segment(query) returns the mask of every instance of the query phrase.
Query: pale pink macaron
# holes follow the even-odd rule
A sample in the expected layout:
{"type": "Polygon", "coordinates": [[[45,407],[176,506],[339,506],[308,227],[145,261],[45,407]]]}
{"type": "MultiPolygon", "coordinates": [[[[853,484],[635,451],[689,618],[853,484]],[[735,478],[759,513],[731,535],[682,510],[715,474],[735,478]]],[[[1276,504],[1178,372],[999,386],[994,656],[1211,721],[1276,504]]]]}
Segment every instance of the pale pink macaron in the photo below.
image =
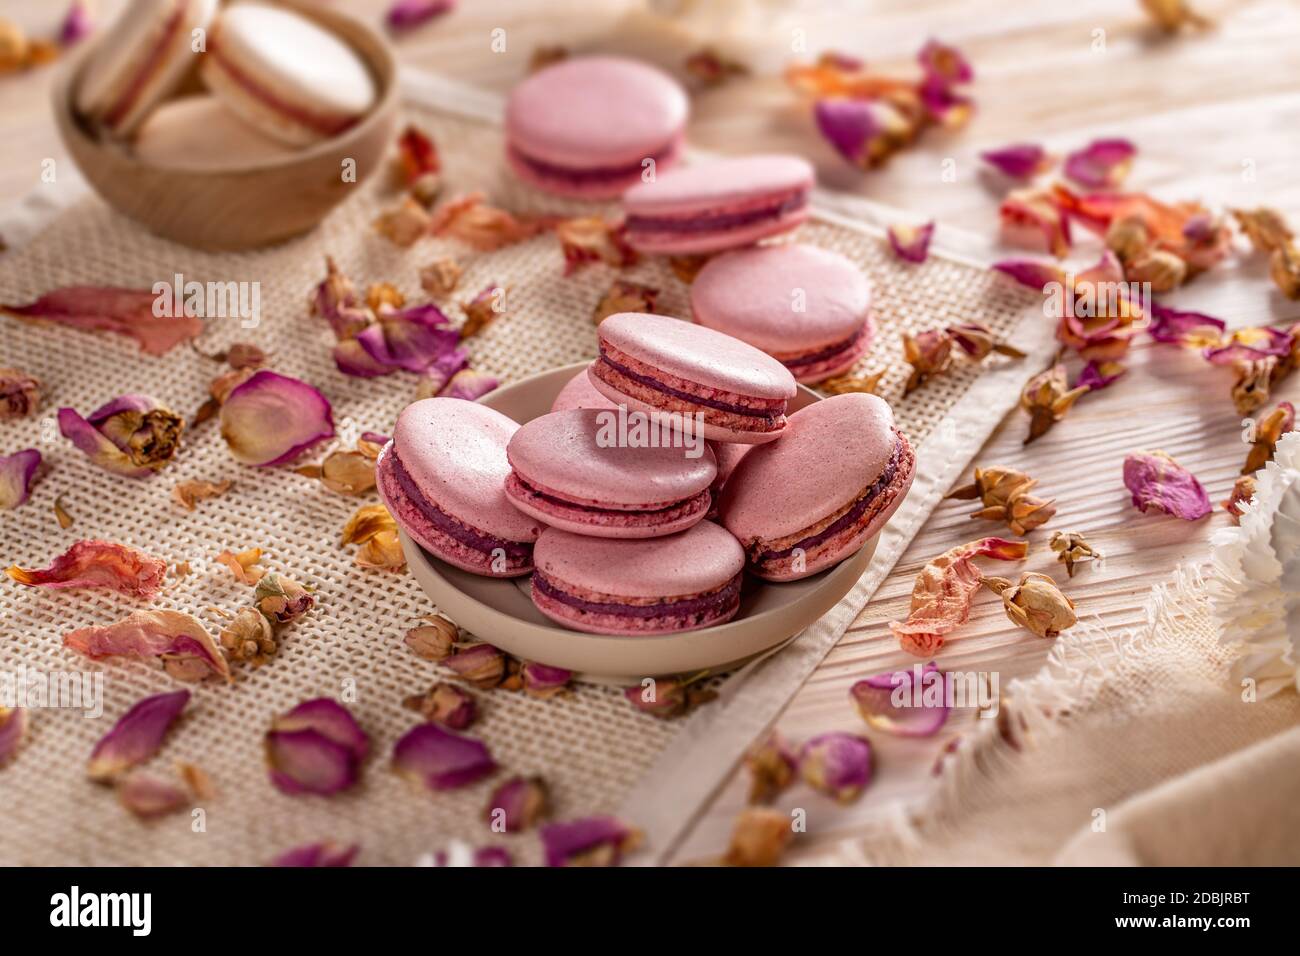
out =
{"type": "Polygon", "coordinates": [[[610,409],[576,409],[544,415],[521,426],[508,443],[507,456],[513,469],[506,483],[506,494],[517,509],[545,524],[578,534],[615,538],[650,538],[682,531],[703,519],[711,504],[710,487],[718,471],[713,453],[700,435],[688,444],[680,433],[665,429],[650,430],[651,423],[645,415],[610,409]]]}
{"type": "Polygon", "coordinates": [[[779,361],[741,340],[702,326],[669,317],[640,313],[616,313],[603,320],[598,328],[600,355],[587,370],[593,385],[609,399],[637,411],[667,414],[684,428],[702,430],[704,437],[718,441],[753,444],[775,441],[786,429],[786,403],[798,393],[795,379],[779,361]]]}
{"type": "Polygon", "coordinates": [[[840,374],[855,364],[869,349],[874,335],[871,285],[861,270],[840,254],[807,244],[787,243],[732,251],[708,260],[691,285],[691,307],[696,322],[738,338],[766,352],[786,366],[800,383],[814,383],[840,374]]]}
{"type": "Polygon", "coordinates": [[[818,573],[854,553],[882,528],[905,498],[915,471],[915,456],[908,439],[896,428],[890,405],[875,395],[856,393],[826,398],[791,415],[787,432],[780,441],[752,449],[739,462],[724,488],[719,505],[719,520],[744,546],[751,571],[771,581],[791,581],[818,573]]]}
{"type": "Polygon", "coordinates": [[[585,367],[560,389],[550,411],[555,412],[581,408],[604,409],[613,409],[617,406],[596,389],[592,384],[585,367]]]}
{"type": "Polygon", "coordinates": [[[508,100],[505,121],[507,157],[514,171],[529,184],[558,195],[592,199],[615,198],[651,171],[657,176],[677,162],[689,109],[687,94],[673,78],[653,67],[634,60],[611,56],[593,56],[568,59],[533,74],[515,87],[508,100]]]}
{"type": "Polygon", "coordinates": [[[155,106],[176,89],[198,58],[192,46],[193,31],[207,29],[217,9],[217,0],[137,0],[127,6],[96,43],[77,86],[75,100],[78,112],[91,119],[112,136],[124,138],[131,135],[155,106]]]}
{"type": "Polygon", "coordinates": [[[794,229],[807,218],[815,174],[812,165],[796,155],[766,154],[716,160],[673,170],[633,186],[623,197],[627,241],[636,249],[649,253],[684,254],[708,253],[742,246],[794,229]]]}
{"type": "Polygon", "coordinates": [[[569,628],[590,633],[635,636],[674,633],[724,623],[738,612],[745,556],[736,538],[714,523],[705,521],[677,534],[649,539],[594,539],[551,528],[544,530],[535,547],[537,569],[531,581],[532,600],[541,612],[569,628]]]}
{"type": "Polygon", "coordinates": [[[306,17],[285,8],[247,1],[226,8],[218,19],[200,68],[204,84],[242,119],[270,137],[300,148],[337,136],[357,123],[373,107],[378,95],[377,85],[362,57],[336,35],[306,17]]]}
{"type": "Polygon", "coordinates": [[[377,485],[381,499],[401,528],[430,553],[464,570],[488,576],[508,577],[528,574],[533,568],[533,545],[542,529],[541,524],[512,506],[504,490],[511,469],[505,451],[519,424],[491,408],[461,399],[432,397],[407,406],[399,416],[391,440],[382,450],[377,463],[377,485]]]}
{"type": "Polygon", "coordinates": [[[146,120],[137,133],[133,148],[136,155],[154,165],[181,169],[202,170],[228,169],[274,161],[295,154],[293,149],[265,135],[241,120],[213,95],[195,95],[180,98],[160,105],[146,120]]]}

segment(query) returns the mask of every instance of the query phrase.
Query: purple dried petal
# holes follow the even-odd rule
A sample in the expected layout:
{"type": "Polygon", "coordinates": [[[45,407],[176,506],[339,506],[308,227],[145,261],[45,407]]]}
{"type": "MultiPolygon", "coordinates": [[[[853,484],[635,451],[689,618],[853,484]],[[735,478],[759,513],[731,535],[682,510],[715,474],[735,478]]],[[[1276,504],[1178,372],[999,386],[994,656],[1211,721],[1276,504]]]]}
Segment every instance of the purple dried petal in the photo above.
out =
{"type": "Polygon", "coordinates": [[[457,788],[474,782],[494,772],[497,766],[486,747],[481,741],[451,732],[434,723],[425,723],[417,726],[402,737],[394,747],[393,766],[398,773],[419,783],[427,789],[436,791],[457,788]]]}
{"type": "Polygon", "coordinates": [[[617,866],[625,852],[630,852],[640,842],[641,834],[612,815],[602,815],[572,821],[549,824],[541,828],[540,835],[546,858],[546,865],[550,867],[577,866],[617,866]]]}
{"type": "Polygon", "coordinates": [[[337,369],[344,374],[356,377],[377,377],[391,374],[395,369],[375,360],[356,337],[338,343],[334,346],[333,356],[337,369]]]}
{"type": "Polygon", "coordinates": [[[301,845],[290,849],[274,859],[270,865],[274,867],[303,868],[334,868],[350,866],[360,849],[360,844],[341,846],[330,841],[301,845]]]}
{"type": "Polygon", "coordinates": [[[457,349],[460,338],[459,332],[449,327],[449,321],[436,305],[428,304],[382,315],[377,322],[357,334],[356,340],[375,363],[389,368],[420,372],[457,349]]]}
{"type": "Polygon", "coordinates": [[[1270,356],[1280,358],[1290,354],[1292,347],[1291,335],[1286,331],[1271,327],[1256,327],[1236,330],[1225,345],[1207,348],[1202,354],[1211,364],[1232,366],[1241,363],[1259,361],[1270,356]]]}
{"type": "Polygon", "coordinates": [[[928,737],[938,732],[947,721],[949,714],[947,699],[948,680],[933,661],[923,666],[917,663],[911,669],[878,674],[852,684],[850,695],[859,713],[871,727],[905,737],[928,737]]]}
{"type": "Polygon", "coordinates": [[[814,118],[821,133],[838,152],[855,165],[867,166],[882,150],[882,143],[892,130],[890,119],[893,114],[890,107],[867,100],[849,99],[822,99],[814,103],[814,118]]]}
{"type": "Polygon", "coordinates": [[[440,397],[457,398],[470,401],[474,401],[497,388],[499,384],[498,379],[487,373],[468,368],[464,368],[454,374],[444,389],[439,393],[440,397]]]}
{"type": "Polygon", "coordinates": [[[842,803],[849,803],[857,799],[871,780],[872,772],[872,750],[868,739],[857,735],[840,732],[831,732],[816,737],[804,744],[800,752],[800,771],[803,778],[810,786],[842,803]]]}
{"type": "Polygon", "coordinates": [[[335,432],[330,403],[320,391],[307,383],[263,368],[232,390],[222,405],[220,415],[221,433],[235,458],[246,465],[273,466],[290,461],[314,444],[333,437],[335,432]]]}
{"type": "Polygon", "coordinates": [[[180,810],[191,802],[191,796],[185,788],[175,783],[144,773],[136,772],[117,785],[117,798],[128,810],[141,819],[153,819],[180,810]]]}
{"type": "Polygon", "coordinates": [[[385,20],[392,29],[398,31],[414,28],[433,18],[447,13],[454,9],[456,0],[399,0],[388,9],[385,20]]]}
{"type": "Polygon", "coordinates": [[[322,697],[305,701],[275,719],[271,728],[276,731],[295,731],[303,729],[315,730],[347,748],[359,761],[364,759],[369,751],[369,737],[348,710],[332,698],[322,697]]]}
{"type": "Polygon", "coordinates": [[[494,832],[516,833],[529,829],[543,816],[547,813],[549,800],[548,789],[543,779],[538,776],[525,777],[516,775],[498,786],[490,796],[484,815],[494,832]]]}
{"type": "Polygon", "coordinates": [[[166,735],[186,706],[190,698],[189,690],[181,690],[172,693],[156,695],[143,699],[130,708],[100,740],[93,749],[88,766],[88,777],[98,782],[112,781],[128,769],[154,756],[159,750],[166,735]]]}
{"type": "Polygon", "coordinates": [[[958,49],[930,38],[918,53],[918,58],[926,77],[941,81],[947,85],[973,82],[974,72],[969,62],[958,49]]]}
{"type": "Polygon", "coordinates": [[[330,698],[316,698],[302,703],[276,718],[266,736],[266,750],[273,784],[283,792],[291,794],[312,793],[328,795],[350,787],[358,781],[361,764],[369,751],[369,738],[346,708],[330,698]]]}
{"type": "Polygon", "coordinates": [[[1104,389],[1126,374],[1127,369],[1122,363],[1111,361],[1089,361],[1082,370],[1071,388],[1085,386],[1094,391],[1104,389]]]}
{"type": "Polygon", "coordinates": [[[26,502],[30,496],[31,489],[35,482],[35,477],[42,460],[40,452],[33,448],[24,449],[7,456],[0,456],[0,510],[11,510],[26,502]]]}
{"type": "Polygon", "coordinates": [[[27,715],[25,710],[21,708],[11,708],[0,706],[0,769],[14,758],[25,737],[27,725],[27,715]]]}
{"type": "Polygon", "coordinates": [[[993,166],[1006,176],[1018,180],[1028,180],[1049,168],[1052,162],[1045,149],[1037,144],[1016,144],[980,153],[981,159],[993,166]]]}
{"type": "Polygon", "coordinates": [[[370,431],[361,433],[360,440],[369,443],[380,446],[386,445],[391,440],[389,436],[381,433],[370,431]]]}
{"type": "Polygon", "coordinates": [[[1050,284],[1055,283],[1064,285],[1066,277],[1063,271],[1053,263],[1044,263],[1028,260],[1005,260],[993,264],[991,268],[1008,276],[1020,284],[1042,292],[1050,284]]]}
{"type": "Polygon", "coordinates": [[[1146,513],[1161,512],[1189,521],[1198,520],[1210,514],[1212,507],[1206,492],[1194,475],[1162,451],[1134,453],[1126,457],[1123,467],[1123,481],[1131,494],[1133,506],[1146,513]]]}
{"type": "Polygon", "coordinates": [[[525,692],[534,697],[548,698],[556,695],[565,689],[572,678],[572,671],[530,661],[524,663],[521,670],[525,692]]]}
{"type": "Polygon", "coordinates": [[[1227,324],[1222,320],[1202,313],[1176,310],[1153,302],[1150,308],[1152,321],[1147,329],[1152,338],[1159,342],[1198,347],[1211,347],[1220,340],[1227,324]]]}
{"type": "Polygon", "coordinates": [[[895,254],[899,258],[912,263],[922,263],[926,261],[936,222],[932,221],[920,226],[902,225],[891,225],[887,230],[889,242],[895,254]]]}
{"type": "Polygon", "coordinates": [[[1095,140],[1086,147],[1070,154],[1065,158],[1064,173],[1068,178],[1085,187],[1093,189],[1111,188],[1120,184],[1126,176],[1136,153],[1136,148],[1133,143],[1125,139],[1114,138],[1095,140]]]}
{"type": "Polygon", "coordinates": [[[494,687],[501,683],[505,675],[506,665],[506,655],[497,648],[483,641],[458,648],[452,656],[444,659],[442,663],[462,679],[480,688],[494,687]]]}
{"type": "Polygon", "coordinates": [[[60,45],[66,47],[73,46],[92,32],[94,28],[94,23],[89,10],[83,0],[75,0],[69,8],[60,28],[59,39],[60,45]]]}
{"type": "Polygon", "coordinates": [[[949,84],[937,76],[932,75],[924,79],[919,90],[922,104],[928,115],[937,123],[952,128],[959,126],[967,120],[974,107],[974,102],[970,97],[960,94],[949,84]]]}
{"type": "Polygon", "coordinates": [[[433,397],[441,394],[454,376],[467,366],[470,355],[465,348],[459,347],[442,355],[421,372],[421,378],[417,388],[417,397],[433,397]]]}
{"type": "Polygon", "coordinates": [[[64,635],[64,646],[94,660],[117,656],[161,659],[169,673],[181,680],[197,680],[213,674],[230,679],[229,664],[211,636],[197,619],[185,612],[164,611],[138,611],[110,625],[81,628],[64,635]]]}

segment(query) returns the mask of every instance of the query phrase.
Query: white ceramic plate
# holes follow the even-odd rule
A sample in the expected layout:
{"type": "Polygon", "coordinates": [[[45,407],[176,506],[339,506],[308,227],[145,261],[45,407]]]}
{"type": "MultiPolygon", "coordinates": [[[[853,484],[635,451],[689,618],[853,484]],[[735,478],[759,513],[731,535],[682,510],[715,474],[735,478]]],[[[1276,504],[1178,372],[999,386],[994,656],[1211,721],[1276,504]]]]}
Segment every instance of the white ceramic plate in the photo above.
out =
{"type": "MultiPolygon", "coordinates": [[[[560,627],[536,609],[529,598],[527,580],[490,578],[463,571],[431,555],[403,533],[401,541],[410,569],[419,584],[444,613],[474,635],[517,657],[575,671],[584,677],[635,683],[643,677],[725,669],[751,658],[795,636],[833,607],[853,586],[867,568],[877,547],[878,535],[837,566],[803,580],[776,585],[746,574],[738,614],[725,624],[672,635],[627,637],[588,634],[560,627]]],[[[522,424],[547,413],[562,387],[588,363],[579,363],[535,375],[486,395],[481,401],[522,424]]],[[[802,386],[790,405],[792,412],[820,399],[814,392],[802,386]]]]}

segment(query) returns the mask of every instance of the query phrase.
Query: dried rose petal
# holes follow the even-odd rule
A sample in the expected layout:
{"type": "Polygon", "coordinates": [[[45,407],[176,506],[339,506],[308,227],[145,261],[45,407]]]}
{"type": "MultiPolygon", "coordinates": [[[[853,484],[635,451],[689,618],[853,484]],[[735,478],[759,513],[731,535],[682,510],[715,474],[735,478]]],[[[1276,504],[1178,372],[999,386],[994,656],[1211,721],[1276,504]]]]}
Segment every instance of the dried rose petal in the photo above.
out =
{"type": "Polygon", "coordinates": [[[819,131],[839,153],[855,165],[865,168],[878,166],[915,137],[916,130],[895,107],[885,101],[849,99],[820,99],[814,105],[814,115],[819,131]]]}
{"type": "Polygon", "coordinates": [[[14,564],[5,570],[8,576],[20,584],[55,588],[104,589],[150,601],[161,589],[166,573],[166,563],[128,546],[100,540],[83,540],[77,542],[43,569],[20,568],[14,564]]]}
{"type": "Polygon", "coordinates": [[[463,369],[454,375],[443,390],[439,393],[440,397],[456,398],[471,401],[475,401],[498,387],[499,381],[496,377],[484,372],[472,369],[463,369]]]}
{"type": "Polygon", "coordinates": [[[737,867],[770,867],[776,865],[793,837],[794,831],[791,816],[775,810],[751,807],[744,810],[738,815],[724,860],[725,865],[737,867]]]}
{"type": "Polygon", "coordinates": [[[154,309],[159,297],[154,291],[109,287],[75,286],[55,290],[26,305],[0,305],[0,311],[28,320],[51,322],[86,331],[105,331],[126,335],[134,339],[145,354],[161,356],[179,344],[196,337],[203,329],[202,322],[182,309],[175,315],[156,315],[154,309]]]}
{"type": "Polygon", "coordinates": [[[324,486],[337,493],[348,495],[360,495],[372,490],[376,485],[375,466],[375,457],[360,451],[336,451],[329,454],[321,464],[319,479],[324,486]]]}
{"type": "Polygon", "coordinates": [[[138,611],[113,624],[76,629],[64,635],[63,642],[65,647],[95,660],[117,656],[160,659],[168,673],[179,680],[196,681],[214,674],[230,680],[228,663],[217,645],[199,621],[185,612],[164,611],[138,611]]]}
{"type": "Polygon", "coordinates": [[[86,4],[81,0],[75,0],[69,7],[60,27],[59,34],[59,44],[65,48],[75,45],[94,31],[94,20],[86,4]]]}
{"type": "Polygon", "coordinates": [[[457,685],[446,682],[438,682],[425,693],[409,696],[403,702],[403,706],[419,713],[426,719],[453,730],[463,730],[469,727],[477,717],[477,705],[473,696],[457,685]]]}
{"type": "Polygon", "coordinates": [[[349,340],[374,320],[373,314],[359,302],[354,285],[338,268],[332,257],[326,256],[327,276],[315,289],[309,301],[313,314],[326,318],[339,341],[349,340]]]}
{"type": "MultiPolygon", "coordinates": [[[[411,29],[421,25],[429,20],[452,11],[455,7],[457,0],[399,0],[389,7],[385,19],[390,28],[397,31],[411,29]]],[[[408,127],[409,132],[414,127],[408,127]]]]}
{"type": "Polygon", "coordinates": [[[487,642],[476,642],[459,647],[452,657],[445,659],[442,663],[463,680],[480,689],[490,689],[500,684],[505,675],[506,663],[506,654],[487,642]]]}
{"type": "Polygon", "coordinates": [[[1255,424],[1252,446],[1242,470],[1243,475],[1252,474],[1274,458],[1277,443],[1283,435],[1294,430],[1296,423],[1296,410],[1291,402],[1280,402],[1269,414],[1260,418],[1255,424]]]}
{"type": "Polygon", "coordinates": [[[1213,21],[1192,10],[1186,0],[1141,0],[1141,5],[1151,19],[1163,30],[1170,33],[1176,32],[1186,25],[1201,28],[1212,26],[1213,21]]]}
{"type": "Polygon", "coordinates": [[[724,57],[714,47],[706,47],[686,57],[684,64],[685,72],[705,87],[714,87],[722,84],[732,77],[746,75],[751,71],[743,64],[724,57]]]}
{"type": "Polygon", "coordinates": [[[991,268],[1008,276],[1020,284],[1035,290],[1045,290],[1050,285],[1065,286],[1067,278],[1062,269],[1051,263],[1041,263],[1029,260],[1004,260],[994,264],[991,268]]]}
{"type": "Polygon", "coordinates": [[[175,692],[148,697],[134,704],[98,742],[92,752],[88,766],[88,777],[97,782],[108,782],[116,779],[127,770],[153,757],[159,750],[166,735],[187,705],[191,695],[186,689],[175,692]]]}
{"type": "Polygon", "coordinates": [[[406,631],[405,642],[419,657],[433,661],[443,661],[454,653],[460,629],[453,622],[439,615],[433,615],[423,619],[428,623],[406,631]]]}
{"type": "Polygon", "coordinates": [[[1254,477],[1250,475],[1245,475],[1238,478],[1235,482],[1228,499],[1222,502],[1222,506],[1232,517],[1234,523],[1238,523],[1247,506],[1254,497],[1256,490],[1256,482],[1254,477]]]}
{"type": "Polygon", "coordinates": [[[542,827],[540,833],[548,867],[589,866],[617,866],[625,853],[633,852],[639,845],[643,835],[614,816],[602,815],[571,821],[552,823],[542,827]]]}
{"type": "Polygon", "coordinates": [[[943,373],[951,363],[953,339],[945,330],[927,330],[913,336],[907,333],[903,333],[904,351],[904,358],[912,367],[912,371],[904,388],[904,395],[909,394],[926,382],[929,378],[943,373]]]}
{"type": "Polygon", "coordinates": [[[1155,341],[1199,348],[1214,347],[1219,343],[1227,326],[1223,320],[1197,312],[1177,310],[1152,302],[1151,311],[1152,321],[1147,330],[1155,341]]]}
{"type": "Polygon", "coordinates": [[[461,346],[446,352],[422,371],[416,390],[416,399],[433,397],[442,395],[455,375],[467,368],[469,356],[468,351],[461,346]]]}
{"type": "Polygon", "coordinates": [[[487,748],[481,741],[454,733],[434,723],[426,723],[417,726],[404,735],[394,747],[393,766],[396,772],[433,791],[453,789],[470,784],[494,772],[498,768],[487,748]]]}
{"type": "Polygon", "coordinates": [[[854,393],[878,394],[879,385],[886,373],[884,369],[864,376],[843,375],[832,379],[825,380],[817,384],[817,388],[827,395],[832,395],[854,393]]]}
{"type": "Polygon", "coordinates": [[[235,458],[242,463],[257,466],[274,466],[290,461],[314,444],[333,437],[335,433],[330,403],[321,392],[304,382],[263,368],[230,392],[221,408],[221,433],[235,458]]]}
{"type": "Polygon", "coordinates": [[[1047,252],[1061,259],[1069,253],[1072,243],[1069,219],[1049,191],[1031,188],[1012,191],[1004,199],[999,208],[999,217],[1002,240],[1007,244],[1047,252]]]}
{"type": "Polygon", "coordinates": [[[1274,210],[1262,207],[1252,211],[1244,210],[1232,210],[1233,215],[1257,252],[1272,253],[1288,243],[1295,237],[1283,217],[1274,210]]]}
{"type": "Polygon", "coordinates": [[[896,256],[902,260],[914,263],[922,263],[926,261],[936,222],[932,221],[919,226],[899,224],[888,226],[887,233],[890,245],[896,256]]]}
{"type": "Polygon", "coordinates": [[[1040,637],[1054,638],[1077,623],[1074,602],[1064,595],[1051,577],[1037,572],[1024,572],[1017,584],[1006,579],[990,576],[983,579],[983,585],[1001,596],[1007,615],[1013,622],[1040,637]]]}
{"type": "MultiPolygon", "coordinates": [[[[408,124],[398,138],[398,164],[404,185],[409,187],[425,176],[439,173],[441,169],[441,162],[436,144],[423,130],[413,124],[408,124]]],[[[446,6],[450,7],[450,0],[441,0],[446,6]]]]}
{"type": "Polygon", "coordinates": [[[924,72],[928,76],[937,78],[948,84],[962,84],[974,81],[974,71],[967,59],[958,49],[934,39],[929,39],[918,53],[917,58],[924,72]]]}
{"type": "Polygon", "coordinates": [[[128,477],[146,477],[162,469],[175,458],[185,423],[183,418],[146,395],[128,394],[112,400],[84,418],[70,407],[59,408],[58,415],[59,431],[96,464],[108,471],[128,477]]]}
{"type": "Polygon", "coordinates": [[[974,101],[969,97],[958,93],[950,84],[935,76],[929,76],[924,79],[919,89],[920,99],[929,120],[950,130],[958,129],[968,122],[974,110],[974,101]]]}
{"type": "Polygon", "coordinates": [[[750,748],[743,759],[750,776],[749,802],[754,803],[768,803],[787,788],[793,780],[797,769],[797,757],[780,734],[774,729],[760,742],[750,748]]]}
{"type": "Polygon", "coordinates": [[[632,312],[651,313],[655,312],[659,291],[651,287],[621,279],[616,279],[598,303],[593,314],[593,323],[598,324],[610,315],[622,312],[632,312]]]}
{"type": "Polygon", "coordinates": [[[602,262],[614,268],[623,268],[635,265],[640,256],[624,239],[625,225],[621,222],[610,223],[598,215],[562,220],[555,224],[555,233],[560,242],[565,262],[564,274],[568,276],[589,263],[602,262]]]}
{"type": "Polygon", "coordinates": [[[1019,180],[1027,180],[1051,168],[1053,160],[1042,146],[1035,144],[1016,144],[994,150],[982,152],[979,157],[1008,177],[1019,180]]]}
{"type": "Polygon", "coordinates": [[[421,269],[419,273],[419,280],[422,289],[431,295],[438,296],[446,296],[455,290],[462,274],[462,269],[455,260],[448,258],[442,258],[421,269]]]}
{"type": "Polygon", "coordinates": [[[346,708],[331,698],[316,698],[302,703],[275,719],[265,738],[266,752],[272,783],[282,792],[292,795],[307,793],[330,795],[353,786],[359,778],[360,767],[369,750],[369,738],[346,708]]]}
{"type": "Polygon", "coordinates": [[[929,562],[917,576],[912,593],[908,619],[905,623],[891,622],[890,629],[899,639],[904,650],[921,657],[930,657],[943,646],[945,636],[969,619],[972,598],[980,586],[981,570],[972,562],[975,557],[989,557],[999,560],[1021,560],[1028,554],[1028,542],[989,537],[955,547],[929,562]]]}
{"type": "Polygon", "coordinates": [[[219,553],[214,559],[220,564],[229,569],[237,582],[242,584],[251,586],[256,584],[267,571],[259,565],[262,555],[262,548],[252,548],[236,553],[226,550],[219,553]]]}
{"type": "Polygon", "coordinates": [[[465,315],[465,320],[460,329],[460,339],[472,337],[494,322],[503,314],[507,288],[496,284],[489,284],[472,299],[459,303],[465,315]]]}
{"type": "Polygon", "coordinates": [[[314,599],[308,591],[296,582],[284,575],[269,571],[257,581],[254,593],[254,605],[267,619],[277,626],[286,625],[295,621],[304,615],[314,604],[314,599]]]}
{"type": "Polygon", "coordinates": [[[566,690],[573,675],[571,671],[530,661],[522,664],[521,672],[524,692],[533,697],[547,699],[558,695],[566,690]]]}
{"type": "Polygon", "coordinates": [[[40,452],[33,448],[21,450],[10,455],[0,457],[0,510],[11,510],[21,505],[27,501],[42,459],[40,452]]]}
{"type": "Polygon", "coordinates": [[[72,526],[74,519],[63,504],[64,495],[59,495],[54,501],[52,507],[57,522],[61,529],[65,530],[72,526]]]}
{"type": "Polygon", "coordinates": [[[1066,565],[1068,577],[1072,577],[1074,573],[1074,566],[1076,562],[1089,561],[1104,557],[1082,535],[1076,532],[1058,532],[1054,533],[1049,543],[1050,548],[1058,554],[1058,561],[1066,565]]]}
{"type": "Polygon", "coordinates": [[[359,843],[343,846],[330,841],[325,841],[296,847],[284,852],[273,860],[270,865],[274,867],[300,868],[317,867],[337,868],[350,866],[360,849],[359,843]]]}
{"type": "Polygon", "coordinates": [[[1105,388],[1117,381],[1127,373],[1127,368],[1119,362],[1105,362],[1091,361],[1084,366],[1074,384],[1073,388],[1085,387],[1090,391],[1097,391],[1105,388]]]}
{"type": "Polygon", "coordinates": [[[1222,344],[1207,348],[1203,353],[1206,360],[1215,365],[1232,365],[1259,361],[1269,357],[1283,358],[1290,355],[1293,347],[1293,336],[1290,331],[1271,327],[1248,327],[1233,331],[1222,344]]]}
{"type": "Polygon", "coordinates": [[[34,411],[40,405],[41,381],[17,368],[0,368],[0,421],[10,420],[25,417],[34,411]]]}
{"type": "Polygon", "coordinates": [[[177,483],[172,490],[172,498],[187,511],[193,512],[199,502],[224,495],[233,485],[233,481],[228,479],[217,482],[212,482],[204,480],[188,480],[177,483]]]}
{"type": "Polygon", "coordinates": [[[1067,177],[1086,188],[1097,189],[1115,188],[1126,178],[1136,154],[1136,148],[1133,143],[1125,139],[1096,139],[1086,147],[1067,155],[1063,168],[1064,173],[1067,177]]]}
{"type": "Polygon", "coordinates": [[[1286,297],[1293,300],[1300,299],[1300,250],[1294,244],[1286,243],[1271,254],[1269,263],[1270,275],[1275,284],[1286,297]]]}
{"type": "Polygon", "coordinates": [[[342,532],[341,545],[366,542],[379,533],[396,529],[396,522],[383,504],[371,504],[360,508],[352,515],[342,532]]]}
{"type": "Polygon", "coordinates": [[[436,210],[429,225],[429,231],[434,235],[457,239],[480,251],[493,251],[509,245],[530,239],[544,231],[547,225],[544,220],[521,219],[505,211],[486,204],[482,193],[473,193],[444,203],[436,210]]]}
{"type": "Polygon", "coordinates": [[[0,706],[0,769],[12,761],[17,753],[25,737],[27,724],[27,715],[25,709],[0,706]]]}
{"type": "Polygon", "coordinates": [[[419,373],[456,351],[459,339],[457,331],[451,328],[447,316],[432,303],[397,311],[382,313],[377,321],[356,335],[355,340],[374,365],[387,371],[401,369],[419,373]]]}
{"type": "Polygon", "coordinates": [[[947,679],[932,660],[922,667],[919,663],[911,669],[877,674],[854,683],[850,689],[850,697],[862,718],[873,728],[906,737],[928,737],[938,732],[948,720],[947,679]]]}
{"type": "Polygon", "coordinates": [[[124,779],[116,788],[118,799],[126,809],[141,819],[154,819],[178,811],[191,803],[191,795],[185,788],[177,784],[145,773],[137,772],[124,779]]]}
{"type": "Polygon", "coordinates": [[[960,348],[972,359],[979,361],[991,354],[995,353],[1018,359],[1026,357],[1026,353],[995,338],[992,330],[982,323],[972,321],[946,327],[945,331],[960,348]]]}
{"type": "Polygon", "coordinates": [[[1169,514],[1185,520],[1194,521],[1209,515],[1212,509],[1208,496],[1198,479],[1162,451],[1131,453],[1125,459],[1123,469],[1124,482],[1131,494],[1133,506],[1145,513],[1155,512],[1169,514]]]}
{"type": "Polygon", "coordinates": [[[539,776],[515,776],[499,785],[490,796],[483,816],[495,832],[515,833],[530,829],[549,812],[549,793],[544,780],[539,776]]]}
{"type": "Polygon", "coordinates": [[[846,804],[856,801],[870,781],[872,773],[872,747],[865,737],[842,732],[830,732],[818,736],[805,743],[800,751],[799,764],[800,773],[805,782],[818,791],[846,804]]]}

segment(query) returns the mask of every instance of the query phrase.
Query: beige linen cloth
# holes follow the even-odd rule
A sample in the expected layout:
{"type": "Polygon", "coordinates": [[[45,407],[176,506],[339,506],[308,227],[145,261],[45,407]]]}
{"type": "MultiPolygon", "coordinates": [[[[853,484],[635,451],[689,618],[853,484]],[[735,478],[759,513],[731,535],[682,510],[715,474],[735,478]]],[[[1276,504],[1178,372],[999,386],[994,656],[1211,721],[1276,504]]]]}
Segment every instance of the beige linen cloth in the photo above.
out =
{"type": "Polygon", "coordinates": [[[933,799],[861,839],[794,854],[797,862],[830,864],[899,863],[926,865],[1300,865],[1300,700],[1293,688],[1259,701],[1231,681],[1228,668],[1236,651],[1220,644],[1200,573],[1184,570],[1175,581],[1154,590],[1146,623],[1121,637],[1084,624],[1059,638],[1047,667],[1034,678],[1008,686],[999,721],[987,721],[949,758],[933,799]]]}

